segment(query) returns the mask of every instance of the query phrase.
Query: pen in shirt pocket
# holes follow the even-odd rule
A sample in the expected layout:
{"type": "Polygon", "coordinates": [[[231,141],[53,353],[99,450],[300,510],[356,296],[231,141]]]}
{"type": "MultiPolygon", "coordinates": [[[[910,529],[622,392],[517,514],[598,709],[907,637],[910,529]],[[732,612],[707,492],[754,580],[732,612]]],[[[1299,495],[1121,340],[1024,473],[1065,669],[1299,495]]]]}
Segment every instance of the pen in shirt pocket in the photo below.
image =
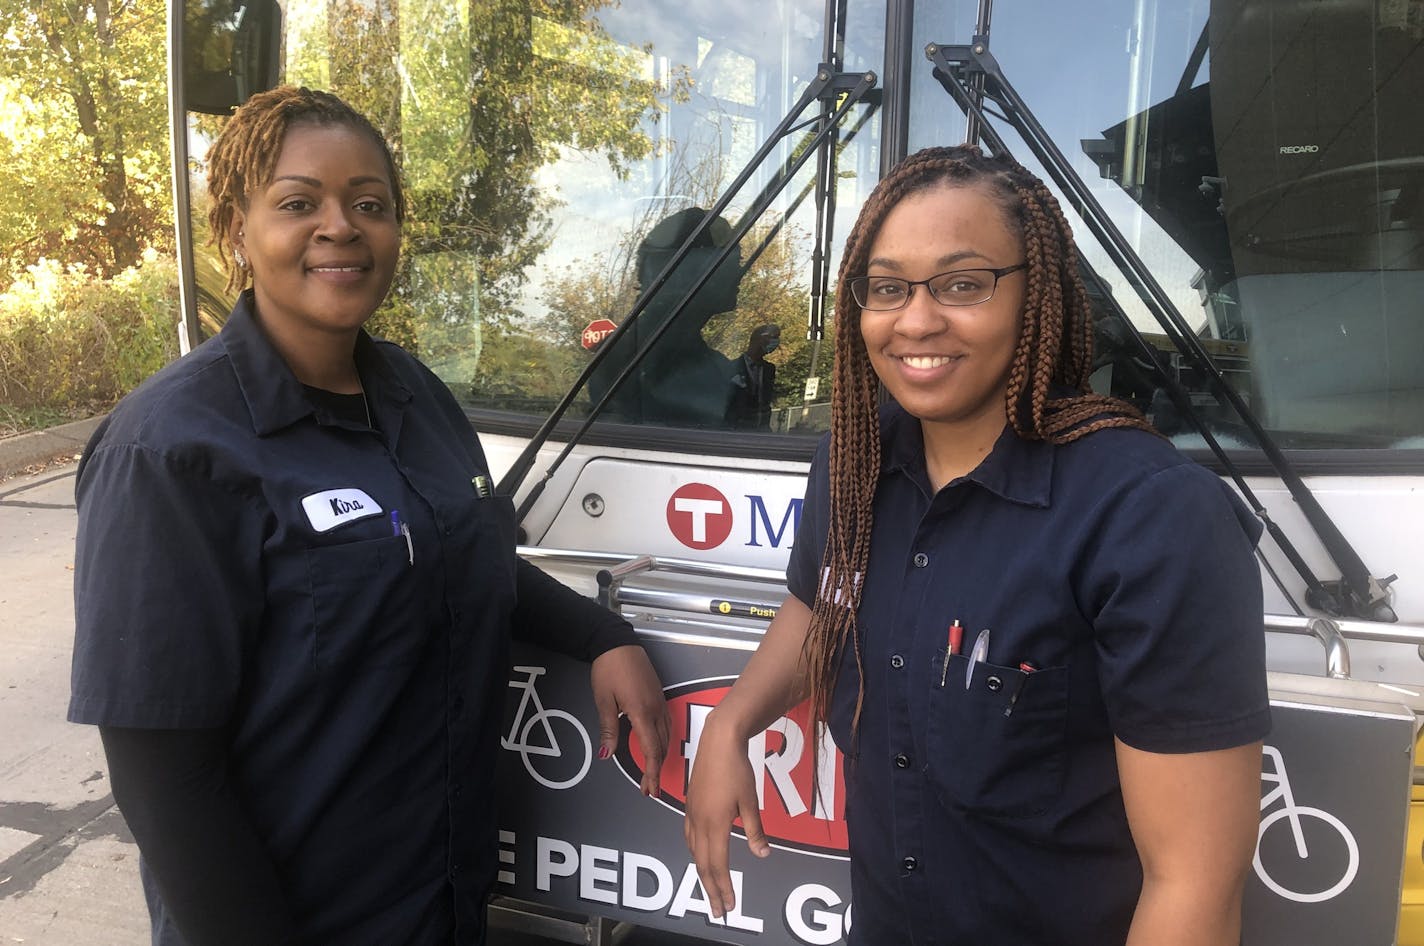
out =
{"type": "Polygon", "coordinates": [[[970,689],[974,672],[978,664],[985,662],[987,658],[991,631],[986,628],[979,633],[971,650],[965,676],[965,690],[970,689]]]}
{"type": "Polygon", "coordinates": [[[410,530],[408,526],[401,518],[398,510],[394,509],[390,513],[390,518],[394,536],[404,536],[407,547],[409,564],[413,566],[413,542],[410,530]]]}
{"type": "Polygon", "coordinates": [[[940,686],[945,686],[948,665],[952,656],[959,653],[962,645],[963,629],[957,617],[948,629],[946,650],[943,659],[940,686]]]}
{"type": "Polygon", "coordinates": [[[1037,671],[1037,667],[1033,662],[1026,660],[1020,662],[1018,668],[1021,674],[1016,683],[1004,711],[1004,717],[1010,717],[1029,676],[1037,671]]]}

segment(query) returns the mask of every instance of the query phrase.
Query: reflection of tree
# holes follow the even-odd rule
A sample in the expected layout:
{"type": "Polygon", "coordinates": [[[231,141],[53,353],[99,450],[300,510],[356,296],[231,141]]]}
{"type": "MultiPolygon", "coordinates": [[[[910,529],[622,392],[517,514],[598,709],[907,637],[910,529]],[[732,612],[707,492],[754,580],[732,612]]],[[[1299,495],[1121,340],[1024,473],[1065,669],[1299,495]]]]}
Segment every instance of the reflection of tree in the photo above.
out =
{"type": "MultiPolygon", "coordinates": [[[[524,361],[522,375],[549,400],[565,391],[592,357],[581,348],[581,332],[590,322],[604,317],[620,324],[638,300],[637,252],[647,235],[662,219],[688,206],[710,207],[717,201],[730,157],[724,148],[679,148],[668,157],[670,168],[657,192],[679,195],[677,204],[643,203],[643,213],[627,221],[621,237],[603,252],[575,266],[542,294],[548,310],[536,331],[520,338],[518,348],[524,361]]],[[[781,347],[767,359],[779,367],[773,408],[800,406],[806,379],[814,369],[829,396],[831,343],[822,340],[818,357],[813,358],[814,343],[806,340],[808,294],[806,260],[810,236],[786,219],[778,229],[774,214],[767,214],[743,237],[739,257],[752,263],[740,279],[735,309],[711,317],[702,328],[702,337],[711,347],[731,360],[741,356],[755,327],[772,322],[781,328],[781,347]]],[[[483,392],[498,380],[482,370],[483,392]]]]}
{"type": "MultiPolygon", "coordinates": [[[[802,236],[788,226],[775,235],[740,281],[735,310],[711,317],[702,331],[703,338],[715,349],[732,360],[742,355],[753,328],[773,322],[782,328],[782,347],[767,360],[780,365],[799,360],[809,366],[809,350],[804,358],[807,288],[804,284],[802,236]]],[[[635,250],[654,220],[632,228],[622,242],[550,287],[545,297],[549,308],[546,337],[536,343],[546,366],[558,368],[549,372],[548,380],[558,393],[567,387],[590,356],[580,346],[580,331],[593,320],[606,317],[620,323],[637,299],[635,250]]],[[[806,368],[799,374],[779,374],[776,407],[798,403],[806,368]]],[[[771,233],[768,226],[758,225],[743,239],[742,254],[746,258],[771,233]]]]}
{"type": "MultiPolygon", "coordinates": [[[[407,229],[407,257],[456,253],[470,257],[487,340],[513,330],[514,301],[529,268],[547,247],[553,198],[540,188],[536,177],[568,147],[604,155],[617,176],[653,152],[656,143],[647,131],[667,106],[649,67],[648,50],[617,45],[593,16],[611,0],[471,0],[464,6],[441,0],[371,0],[327,5],[327,19],[289,42],[288,79],[327,86],[373,117],[396,146],[409,189],[411,214],[407,229]]],[[[376,329],[405,343],[416,343],[408,264],[376,329]]]]}

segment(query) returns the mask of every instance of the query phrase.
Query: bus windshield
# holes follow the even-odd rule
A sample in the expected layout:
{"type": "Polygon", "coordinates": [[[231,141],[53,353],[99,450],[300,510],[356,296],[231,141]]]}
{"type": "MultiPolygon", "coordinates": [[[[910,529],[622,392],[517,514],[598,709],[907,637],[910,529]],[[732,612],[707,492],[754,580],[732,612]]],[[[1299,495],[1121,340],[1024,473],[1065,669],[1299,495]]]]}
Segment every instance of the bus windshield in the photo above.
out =
{"type": "MultiPolygon", "coordinates": [[[[965,119],[923,60],[927,43],[969,42],[977,3],[921,3],[581,1],[288,0],[272,56],[279,81],[330,88],[370,115],[394,143],[412,201],[404,258],[393,294],[370,327],[417,352],[469,408],[535,424],[555,404],[826,61],[839,71],[877,71],[882,86],[835,131],[825,160],[806,164],[617,390],[612,384],[685,288],[701,277],[749,206],[800,147],[796,134],[780,143],[675,274],[574,403],[575,418],[606,397],[601,419],[614,425],[812,435],[828,427],[835,263],[851,218],[885,167],[910,149],[964,140],[965,119]]],[[[1410,104],[1424,84],[1419,4],[1353,0],[1330,4],[1244,0],[1001,1],[995,10],[991,46],[1006,75],[1183,314],[1218,370],[1283,449],[1294,450],[1424,450],[1424,134],[1410,104]]],[[[1083,226],[1073,221],[1088,262],[1103,278],[1113,304],[1100,306],[1094,388],[1132,400],[1183,447],[1200,446],[1199,423],[1229,449],[1253,450],[1253,437],[1199,369],[1178,352],[1083,226]]],[[[192,100],[187,120],[196,304],[205,332],[217,329],[231,301],[202,245],[202,155],[217,126],[212,91],[253,85],[242,64],[265,63],[260,21],[278,14],[275,2],[187,0],[184,9],[192,100]],[[211,61],[228,51],[232,76],[211,61]]],[[[1015,157],[1039,169],[1009,132],[1015,157]]]]}

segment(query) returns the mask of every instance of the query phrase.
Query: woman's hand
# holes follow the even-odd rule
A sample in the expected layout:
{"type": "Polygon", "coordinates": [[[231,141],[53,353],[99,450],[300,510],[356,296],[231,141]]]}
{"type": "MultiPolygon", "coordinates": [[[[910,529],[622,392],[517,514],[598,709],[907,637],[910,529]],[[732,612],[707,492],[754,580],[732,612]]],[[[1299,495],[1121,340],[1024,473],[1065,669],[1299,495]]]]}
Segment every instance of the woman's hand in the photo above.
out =
{"type": "Polygon", "coordinates": [[[599,759],[609,759],[619,746],[619,714],[626,714],[639,740],[645,760],[641,788],[645,795],[657,798],[660,794],[660,774],[669,741],[670,719],[660,681],[642,646],[626,645],[610,649],[593,660],[591,667],[591,685],[600,723],[599,759]]]}
{"type": "Polygon", "coordinates": [[[729,870],[729,835],[734,820],[740,818],[752,853],[761,858],[771,854],[760,820],[755,778],[748,756],[748,738],[764,729],[807,695],[802,666],[802,655],[812,613],[795,595],[788,595],[734,686],[705,720],[698,742],[688,790],[684,834],[715,918],[735,908],[736,898],[729,870]]]}
{"type": "Polygon", "coordinates": [[[687,794],[684,830],[686,842],[695,862],[714,917],[720,917],[736,907],[736,898],[729,871],[729,835],[734,819],[741,818],[750,851],[759,858],[769,856],[770,848],[761,825],[754,776],[747,753],[747,742],[729,726],[719,726],[715,710],[708,718],[700,737],[687,794]]]}

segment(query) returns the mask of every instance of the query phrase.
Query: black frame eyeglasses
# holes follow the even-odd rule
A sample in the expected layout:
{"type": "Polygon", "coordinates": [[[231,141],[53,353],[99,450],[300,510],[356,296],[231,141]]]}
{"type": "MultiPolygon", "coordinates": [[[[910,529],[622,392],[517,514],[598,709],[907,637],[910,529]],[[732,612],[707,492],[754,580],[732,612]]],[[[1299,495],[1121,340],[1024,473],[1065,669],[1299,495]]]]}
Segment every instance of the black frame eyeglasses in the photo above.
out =
{"type": "Polygon", "coordinates": [[[939,304],[949,306],[967,306],[981,304],[992,298],[999,280],[1004,276],[1027,268],[1027,261],[1009,267],[961,269],[934,275],[925,280],[914,281],[891,276],[861,276],[852,278],[848,284],[856,302],[864,311],[894,311],[905,307],[913,296],[915,287],[924,286],[939,304]]]}

